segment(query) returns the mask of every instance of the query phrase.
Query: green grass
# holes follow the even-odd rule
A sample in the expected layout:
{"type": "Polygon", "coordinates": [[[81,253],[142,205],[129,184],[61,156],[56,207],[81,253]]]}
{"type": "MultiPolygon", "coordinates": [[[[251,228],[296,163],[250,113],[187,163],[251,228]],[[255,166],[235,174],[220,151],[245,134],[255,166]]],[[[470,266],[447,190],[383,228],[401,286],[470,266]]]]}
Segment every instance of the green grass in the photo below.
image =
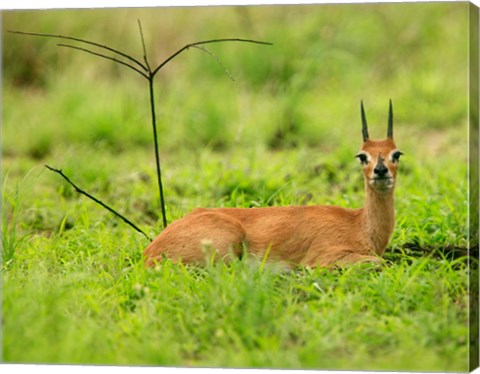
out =
{"type": "Polygon", "coordinates": [[[161,231],[146,83],[124,69],[82,54],[57,48],[55,42],[4,34],[3,152],[2,291],[3,362],[188,366],[257,367],[367,370],[461,371],[468,370],[467,163],[467,3],[275,7],[94,11],[4,12],[3,28],[77,35],[140,54],[135,18],[141,17],[151,56],[158,62],[188,42],[210,38],[241,37],[273,41],[274,47],[229,44],[212,48],[237,80],[234,84],[208,55],[191,50],[162,71],[156,84],[160,143],[168,221],[177,219],[196,207],[334,204],[353,208],[363,205],[363,180],[355,155],[361,143],[359,100],[365,99],[372,138],[385,136],[388,98],[394,99],[396,145],[403,151],[396,193],[396,227],[382,265],[363,264],[335,270],[298,268],[288,272],[273,264],[247,260],[210,264],[204,268],[175,265],[167,260],[155,269],[144,269],[142,254],[147,240],[97,205],[74,192],[59,176],[47,171],[44,163],[61,169],[82,188],[115,207],[153,236],[161,231]]]}
{"type": "Polygon", "coordinates": [[[29,278],[16,279],[6,274],[5,308],[16,317],[15,325],[9,325],[6,315],[5,357],[6,361],[181,366],[269,367],[387,370],[393,368],[400,370],[460,370],[467,353],[466,270],[464,262],[437,261],[427,258],[404,259],[380,269],[369,266],[355,266],[345,271],[305,270],[283,273],[269,266],[261,270],[258,263],[236,262],[230,265],[218,264],[202,269],[173,265],[167,261],[156,269],[145,270],[140,262],[135,260],[138,254],[124,247],[106,255],[109,245],[97,237],[94,244],[90,232],[85,232],[77,239],[91,243],[83,245],[80,253],[76,242],[43,254],[43,261],[24,269],[29,278]],[[33,310],[26,295],[43,301],[33,310]],[[76,261],[67,260],[71,252],[76,252],[76,261]],[[20,282],[22,286],[11,289],[8,284],[20,282]],[[50,349],[38,349],[39,345],[50,349]]]}

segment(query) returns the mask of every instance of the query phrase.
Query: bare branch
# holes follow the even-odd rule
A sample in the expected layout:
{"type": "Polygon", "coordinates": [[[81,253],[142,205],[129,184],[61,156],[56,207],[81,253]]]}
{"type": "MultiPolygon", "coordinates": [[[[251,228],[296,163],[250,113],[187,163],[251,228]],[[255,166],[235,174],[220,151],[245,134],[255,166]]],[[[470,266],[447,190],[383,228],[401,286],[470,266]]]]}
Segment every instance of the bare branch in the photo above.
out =
{"type": "Polygon", "coordinates": [[[129,220],[125,217],[116,211],[88,193],[82,190],[73,183],[61,170],[53,168],[48,165],[45,165],[46,168],[62,176],[77,192],[86,196],[111,212],[115,215],[120,218],[126,223],[132,227],[138,232],[144,235],[148,240],[153,241],[148,235],[129,220]]]}
{"type": "Polygon", "coordinates": [[[56,46],[69,48],[81,51],[97,56],[113,61],[128,67],[135,71],[147,79],[148,79],[148,76],[143,72],[131,65],[115,58],[113,57],[107,56],[84,48],[71,45],[61,44],[56,44],[58,45],[56,46]]]}
{"type": "Polygon", "coordinates": [[[37,33],[18,31],[12,30],[14,31],[7,31],[10,33],[31,36],[50,37],[76,41],[98,47],[115,53],[128,59],[136,64],[142,68],[146,72],[150,71],[142,63],[131,56],[125,53],[105,45],[102,45],[98,43],[83,39],[74,37],[54,34],[37,33]]]}
{"type": "Polygon", "coordinates": [[[265,45],[273,45],[273,43],[253,40],[233,38],[227,39],[218,39],[202,41],[189,44],[186,45],[176,52],[169,57],[164,61],[152,72],[152,77],[164,66],[184,51],[189,49],[190,47],[194,47],[199,45],[215,43],[220,42],[242,42],[258,44],[265,45]]]}
{"type": "Polygon", "coordinates": [[[212,52],[206,48],[202,46],[192,46],[192,48],[196,48],[203,51],[212,57],[223,69],[226,75],[233,81],[236,81],[222,62],[221,59],[212,52]]]}
{"type": "MultiPolygon", "coordinates": [[[[223,68],[228,77],[234,81],[233,77],[225,67],[220,59],[213,53],[202,45],[223,42],[240,42],[267,45],[273,45],[273,43],[246,39],[235,38],[206,40],[188,44],[183,47],[169,57],[159,65],[152,71],[148,61],[142,26],[140,20],[138,20],[139,30],[142,44],[144,64],[127,54],[107,46],[87,40],[79,38],[61,35],[15,31],[9,31],[9,32],[22,35],[57,38],[79,42],[94,46],[114,53],[127,59],[139,66],[141,70],[129,63],[114,57],[108,56],[103,53],[93,51],[89,49],[67,44],[58,44],[58,46],[69,48],[84,52],[116,62],[125,66],[135,71],[148,80],[153,133],[154,137],[154,147],[156,160],[158,187],[159,185],[159,195],[164,227],[167,226],[161,174],[157,135],[153,84],[155,75],[160,69],[184,51],[190,48],[197,48],[205,52],[215,59],[223,68]]],[[[85,195],[115,214],[148,238],[148,236],[131,222],[92,196],[76,187],[61,171],[45,166],[51,170],[58,173],[63,177],[80,193],[85,195]]]]}

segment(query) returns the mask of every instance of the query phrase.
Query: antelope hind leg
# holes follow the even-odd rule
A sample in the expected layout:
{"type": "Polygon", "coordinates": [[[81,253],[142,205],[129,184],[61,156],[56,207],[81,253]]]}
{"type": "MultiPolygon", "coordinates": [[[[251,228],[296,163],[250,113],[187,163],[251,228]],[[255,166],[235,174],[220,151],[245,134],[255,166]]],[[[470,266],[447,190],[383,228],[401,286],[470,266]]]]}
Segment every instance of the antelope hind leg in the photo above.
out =
{"type": "Polygon", "coordinates": [[[215,256],[222,259],[226,259],[230,256],[239,257],[242,251],[242,245],[245,235],[244,228],[238,220],[224,214],[215,212],[206,212],[188,215],[181,219],[172,223],[146,248],[144,253],[146,266],[152,266],[156,261],[160,261],[164,255],[176,262],[180,260],[185,263],[205,263],[205,259],[215,256]]]}

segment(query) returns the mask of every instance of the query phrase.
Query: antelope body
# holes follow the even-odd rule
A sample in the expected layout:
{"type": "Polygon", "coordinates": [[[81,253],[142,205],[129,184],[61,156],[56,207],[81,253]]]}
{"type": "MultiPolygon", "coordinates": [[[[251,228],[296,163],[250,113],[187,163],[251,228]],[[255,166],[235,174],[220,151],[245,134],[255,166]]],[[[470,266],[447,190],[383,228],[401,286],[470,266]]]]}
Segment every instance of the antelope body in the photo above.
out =
{"type": "Polygon", "coordinates": [[[241,256],[245,251],[261,258],[268,255],[268,259],[285,263],[289,265],[322,266],[367,261],[378,261],[387,246],[394,227],[394,191],[399,157],[403,154],[397,148],[393,139],[393,115],[392,104],[390,100],[387,137],[385,140],[369,140],[367,124],[363,103],[361,103],[362,130],[364,142],[357,156],[363,168],[366,198],[364,208],[348,209],[336,206],[300,206],[253,208],[200,208],[195,210],[168,226],[144,251],[146,266],[152,266],[164,256],[185,263],[203,263],[210,254],[209,250],[218,257],[224,259],[241,256]]]}

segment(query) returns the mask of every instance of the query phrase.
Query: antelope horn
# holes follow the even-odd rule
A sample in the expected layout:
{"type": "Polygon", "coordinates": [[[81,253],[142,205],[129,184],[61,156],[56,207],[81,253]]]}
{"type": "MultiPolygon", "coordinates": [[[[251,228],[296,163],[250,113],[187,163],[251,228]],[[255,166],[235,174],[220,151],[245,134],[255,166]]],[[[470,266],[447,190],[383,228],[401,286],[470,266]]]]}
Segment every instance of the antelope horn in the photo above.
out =
{"type": "Polygon", "coordinates": [[[361,110],[362,126],[362,130],[363,138],[364,142],[368,140],[369,139],[367,123],[365,112],[363,104],[363,99],[361,102],[361,110]]]}
{"type": "Polygon", "coordinates": [[[388,122],[387,137],[391,139],[393,139],[393,114],[392,101],[390,98],[389,105],[389,109],[388,122]]]}

